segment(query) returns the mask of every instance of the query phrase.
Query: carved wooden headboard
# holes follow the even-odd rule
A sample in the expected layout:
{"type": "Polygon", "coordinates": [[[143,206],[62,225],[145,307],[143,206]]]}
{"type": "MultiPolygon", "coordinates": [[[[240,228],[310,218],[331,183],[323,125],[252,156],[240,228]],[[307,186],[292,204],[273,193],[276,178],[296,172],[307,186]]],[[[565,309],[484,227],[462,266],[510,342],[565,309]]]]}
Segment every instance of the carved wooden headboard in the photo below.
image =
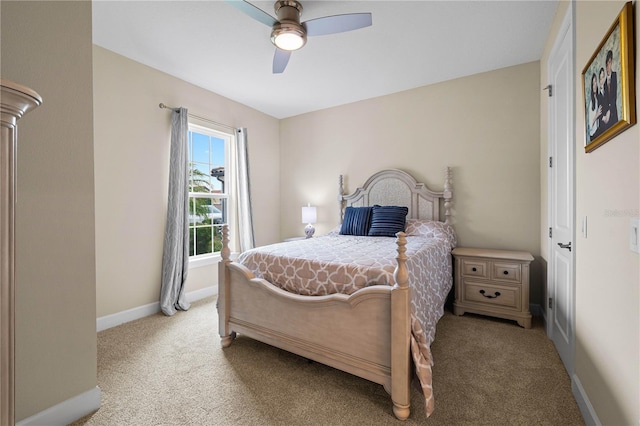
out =
{"type": "Polygon", "coordinates": [[[452,191],[451,186],[451,169],[447,166],[443,191],[432,191],[425,184],[417,182],[410,174],[401,170],[393,169],[379,171],[366,180],[363,186],[358,188],[352,194],[344,195],[343,182],[343,175],[339,176],[339,192],[338,199],[340,207],[340,223],[344,215],[344,209],[348,206],[359,207],[376,205],[388,205],[407,206],[409,210],[407,218],[414,219],[429,219],[450,223],[452,191]],[[444,215],[444,221],[440,217],[441,200],[443,205],[444,215]]]}

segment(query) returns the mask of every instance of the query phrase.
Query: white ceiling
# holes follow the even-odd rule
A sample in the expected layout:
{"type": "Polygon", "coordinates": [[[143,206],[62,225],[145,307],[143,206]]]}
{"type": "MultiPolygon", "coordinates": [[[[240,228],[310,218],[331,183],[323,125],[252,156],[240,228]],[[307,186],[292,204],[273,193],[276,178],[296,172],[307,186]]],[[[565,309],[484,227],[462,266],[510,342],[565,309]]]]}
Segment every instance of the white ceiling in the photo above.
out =
{"type": "MultiPolygon", "coordinates": [[[[372,12],[373,26],[350,32],[309,38],[305,47],[293,53],[284,74],[272,74],[271,67],[275,47],[270,42],[270,28],[242,13],[223,1],[131,1],[93,0],[93,40],[95,44],[278,118],[283,118],[483,72],[539,60],[551,25],[558,1],[531,0],[473,1],[301,1],[304,8],[301,21],[329,15],[359,12],[372,12]]],[[[272,0],[250,2],[275,17],[272,0]]]]}

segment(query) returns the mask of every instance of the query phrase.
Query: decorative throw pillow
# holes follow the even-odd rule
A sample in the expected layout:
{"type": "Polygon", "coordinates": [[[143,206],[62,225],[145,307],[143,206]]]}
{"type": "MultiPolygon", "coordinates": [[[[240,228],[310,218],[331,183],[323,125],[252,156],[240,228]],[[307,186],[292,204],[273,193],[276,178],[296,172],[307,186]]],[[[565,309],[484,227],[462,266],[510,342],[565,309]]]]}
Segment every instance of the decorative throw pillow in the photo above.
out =
{"type": "Polygon", "coordinates": [[[452,226],[443,222],[436,221],[425,219],[407,219],[406,222],[405,233],[409,236],[414,236],[439,239],[447,241],[452,248],[456,246],[456,235],[452,226]]]}
{"type": "Polygon", "coordinates": [[[368,235],[371,236],[387,236],[394,237],[397,232],[405,231],[406,218],[408,211],[408,207],[402,206],[382,206],[374,205],[372,209],[371,226],[370,224],[368,235]]]}
{"type": "Polygon", "coordinates": [[[340,234],[345,235],[366,236],[369,230],[372,207],[346,207],[342,225],[340,230],[340,234]]]}

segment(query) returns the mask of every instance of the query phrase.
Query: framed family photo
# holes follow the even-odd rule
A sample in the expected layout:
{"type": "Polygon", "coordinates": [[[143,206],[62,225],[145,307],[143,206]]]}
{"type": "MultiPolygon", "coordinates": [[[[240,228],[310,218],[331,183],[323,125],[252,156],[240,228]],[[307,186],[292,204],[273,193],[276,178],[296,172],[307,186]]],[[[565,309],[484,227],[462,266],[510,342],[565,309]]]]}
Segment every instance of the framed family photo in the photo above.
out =
{"type": "Polygon", "coordinates": [[[591,152],[629,127],[636,123],[633,29],[633,8],[631,2],[627,2],[618,16],[582,71],[583,97],[585,110],[585,152],[591,152]]]}

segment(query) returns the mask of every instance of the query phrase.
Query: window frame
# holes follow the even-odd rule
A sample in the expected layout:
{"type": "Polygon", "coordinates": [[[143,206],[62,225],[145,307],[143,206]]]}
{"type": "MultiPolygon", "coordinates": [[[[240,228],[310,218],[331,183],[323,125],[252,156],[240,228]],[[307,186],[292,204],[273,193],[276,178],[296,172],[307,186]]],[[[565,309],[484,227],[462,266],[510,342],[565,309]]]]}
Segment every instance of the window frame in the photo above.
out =
{"type": "MultiPolygon", "coordinates": [[[[189,120],[188,127],[188,139],[187,144],[189,168],[194,163],[192,155],[192,133],[203,134],[207,136],[216,138],[224,141],[224,158],[225,184],[221,193],[192,192],[190,186],[188,189],[189,204],[191,204],[193,198],[224,200],[222,207],[223,217],[227,220],[220,224],[211,224],[212,234],[224,224],[229,224],[230,212],[229,204],[230,200],[228,177],[230,168],[231,152],[231,144],[235,136],[234,134],[209,126],[189,120]]],[[[212,264],[220,260],[220,251],[213,251],[209,253],[189,255],[189,267],[194,268],[212,264]]],[[[189,223],[188,226],[189,233],[197,228],[189,223]]],[[[213,165],[209,162],[209,170],[213,165]]],[[[191,206],[189,206],[189,214],[191,214],[191,206]]],[[[191,176],[189,179],[189,185],[191,185],[191,176]]],[[[195,245],[195,233],[193,244],[195,245]]]]}

